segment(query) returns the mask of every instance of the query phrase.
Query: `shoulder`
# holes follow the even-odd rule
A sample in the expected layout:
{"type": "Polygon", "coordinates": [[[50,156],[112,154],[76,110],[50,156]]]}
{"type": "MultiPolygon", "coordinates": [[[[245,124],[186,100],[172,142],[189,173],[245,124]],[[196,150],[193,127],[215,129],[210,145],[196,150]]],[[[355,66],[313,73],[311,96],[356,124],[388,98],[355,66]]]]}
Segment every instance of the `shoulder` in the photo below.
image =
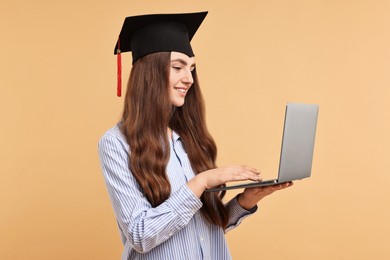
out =
{"type": "Polygon", "coordinates": [[[98,144],[99,150],[104,149],[104,147],[111,146],[121,147],[125,150],[128,150],[128,145],[126,140],[123,134],[120,129],[120,127],[121,123],[119,123],[114,126],[105,132],[101,138],[99,139],[98,144]]]}

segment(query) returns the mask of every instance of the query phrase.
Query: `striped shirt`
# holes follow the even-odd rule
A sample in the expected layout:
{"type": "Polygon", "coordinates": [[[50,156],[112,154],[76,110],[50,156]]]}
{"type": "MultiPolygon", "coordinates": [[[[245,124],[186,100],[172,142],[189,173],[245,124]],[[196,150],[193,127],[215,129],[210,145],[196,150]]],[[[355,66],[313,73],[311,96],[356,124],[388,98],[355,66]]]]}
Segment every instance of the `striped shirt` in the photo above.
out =
{"type": "MultiPolygon", "coordinates": [[[[124,247],[122,259],[154,259],[158,260],[209,259],[231,259],[225,238],[223,229],[206,221],[199,211],[203,204],[193,193],[186,184],[195,175],[187,155],[182,145],[179,135],[174,132],[170,141],[170,157],[167,167],[167,173],[171,186],[171,193],[168,199],[156,207],[152,207],[144,195],[139,185],[129,169],[129,147],[119,128],[119,124],[106,132],[99,142],[99,155],[105,181],[115,214],[124,247]]],[[[228,230],[238,226],[244,218],[257,210],[257,206],[248,212],[237,203],[237,198],[234,198],[226,204],[230,216],[228,230]]]]}

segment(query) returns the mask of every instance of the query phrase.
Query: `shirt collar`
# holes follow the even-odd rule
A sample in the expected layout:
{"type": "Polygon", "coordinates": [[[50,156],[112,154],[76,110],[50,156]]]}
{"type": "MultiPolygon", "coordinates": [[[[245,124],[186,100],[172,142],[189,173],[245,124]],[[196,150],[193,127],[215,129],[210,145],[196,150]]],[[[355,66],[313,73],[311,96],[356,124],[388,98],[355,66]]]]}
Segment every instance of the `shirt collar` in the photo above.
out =
{"type": "Polygon", "coordinates": [[[177,133],[173,130],[172,131],[172,139],[175,143],[180,137],[178,133],[177,133]]]}

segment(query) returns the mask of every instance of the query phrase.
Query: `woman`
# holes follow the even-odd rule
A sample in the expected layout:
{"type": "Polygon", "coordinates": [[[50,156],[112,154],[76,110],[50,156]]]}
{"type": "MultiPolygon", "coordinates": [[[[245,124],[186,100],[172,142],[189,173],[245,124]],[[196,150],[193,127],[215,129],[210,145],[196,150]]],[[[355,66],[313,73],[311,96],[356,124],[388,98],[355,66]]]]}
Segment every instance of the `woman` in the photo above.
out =
{"type": "Polygon", "coordinates": [[[203,13],[135,16],[126,19],[118,40],[115,52],[132,51],[133,63],[125,99],[124,110],[121,122],[107,132],[99,142],[99,153],[105,179],[125,248],[121,259],[231,259],[223,233],[237,226],[243,219],[256,211],[258,201],[275,191],[291,185],[291,183],[268,187],[247,189],[226,204],[222,203],[223,193],[205,192],[206,189],[222,185],[230,181],[253,180],[260,180],[259,170],[246,166],[232,166],[217,168],[215,163],[217,150],[215,144],[206,127],[203,101],[196,73],[194,54],[190,45],[190,40],[207,14],[203,13]]]}

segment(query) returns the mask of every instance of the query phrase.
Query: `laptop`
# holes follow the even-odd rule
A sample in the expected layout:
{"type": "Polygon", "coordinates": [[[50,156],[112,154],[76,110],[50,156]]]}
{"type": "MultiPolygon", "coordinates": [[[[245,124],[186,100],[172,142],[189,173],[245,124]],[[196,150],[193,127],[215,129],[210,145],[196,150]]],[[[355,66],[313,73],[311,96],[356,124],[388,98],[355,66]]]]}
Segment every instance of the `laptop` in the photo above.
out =
{"type": "Polygon", "coordinates": [[[315,104],[287,103],[285,113],[284,126],[279,166],[278,178],[273,180],[259,181],[255,181],[248,183],[208,189],[206,191],[212,192],[217,191],[255,187],[269,186],[310,177],[312,164],[315,138],[319,106],[315,104]]]}

